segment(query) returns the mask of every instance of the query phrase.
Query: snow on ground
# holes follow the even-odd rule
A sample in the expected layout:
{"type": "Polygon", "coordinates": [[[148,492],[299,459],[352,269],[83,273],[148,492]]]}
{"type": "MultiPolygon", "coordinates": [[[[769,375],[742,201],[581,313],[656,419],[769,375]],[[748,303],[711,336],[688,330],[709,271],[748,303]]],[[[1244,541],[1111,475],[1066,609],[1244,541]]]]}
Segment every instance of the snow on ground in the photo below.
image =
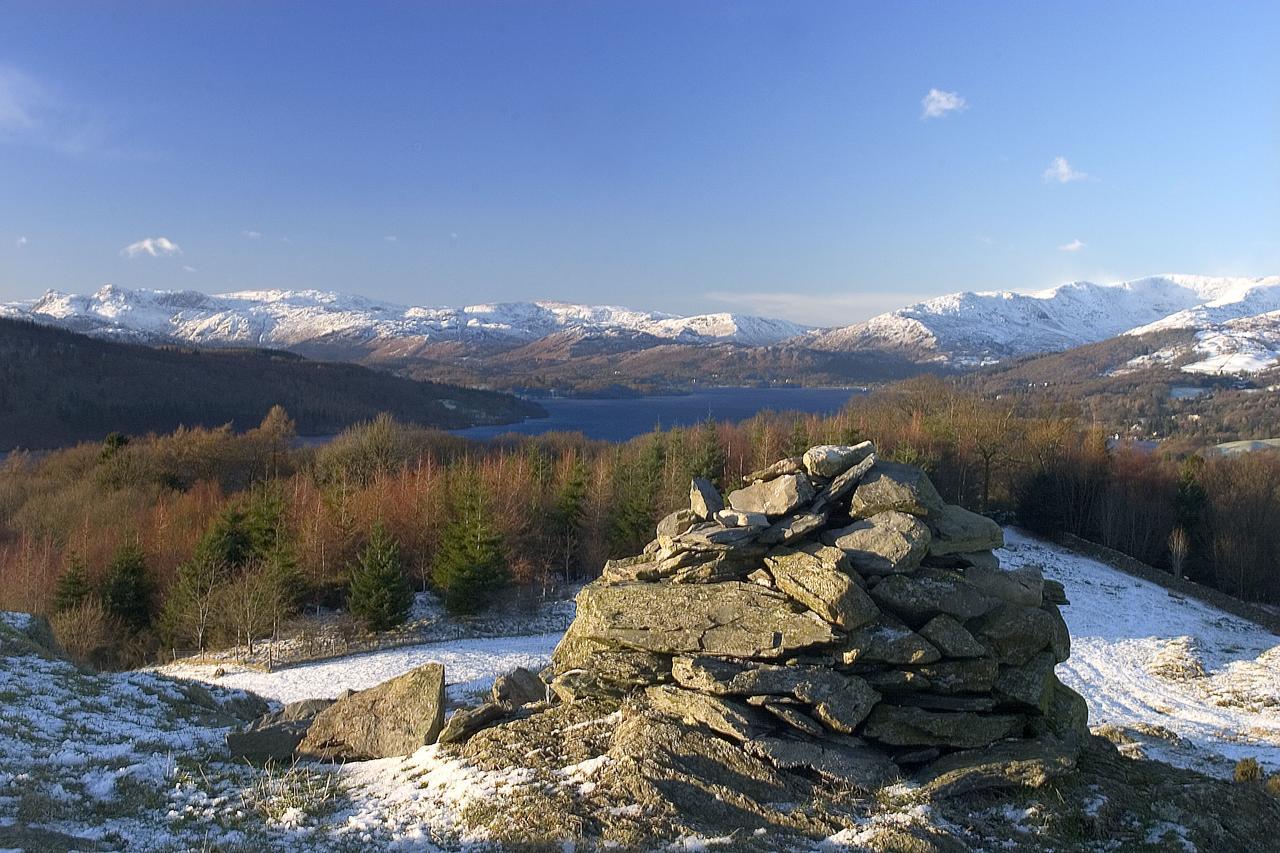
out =
{"type": "Polygon", "coordinates": [[[1087,558],[1032,538],[1016,530],[1006,529],[1007,547],[1000,555],[1003,566],[1040,565],[1046,576],[1063,582],[1071,605],[1061,608],[1072,635],[1071,659],[1058,667],[1059,678],[1087,698],[1091,727],[1110,724],[1119,727],[1139,741],[1144,755],[1216,775],[1229,775],[1236,759],[1254,755],[1268,770],[1280,770],[1280,638],[1257,625],[1087,558]]]}
{"type": "Polygon", "coordinates": [[[179,663],[162,667],[159,671],[166,675],[214,683],[224,687],[249,691],[266,698],[286,703],[312,698],[335,698],[345,689],[360,690],[375,686],[426,663],[443,663],[450,700],[461,703],[469,695],[488,690],[496,676],[521,666],[536,672],[548,665],[553,650],[561,635],[556,633],[530,636],[463,640],[404,647],[355,655],[267,672],[233,665],[194,665],[179,663]],[[219,677],[214,674],[220,669],[226,673],[219,677]]]}

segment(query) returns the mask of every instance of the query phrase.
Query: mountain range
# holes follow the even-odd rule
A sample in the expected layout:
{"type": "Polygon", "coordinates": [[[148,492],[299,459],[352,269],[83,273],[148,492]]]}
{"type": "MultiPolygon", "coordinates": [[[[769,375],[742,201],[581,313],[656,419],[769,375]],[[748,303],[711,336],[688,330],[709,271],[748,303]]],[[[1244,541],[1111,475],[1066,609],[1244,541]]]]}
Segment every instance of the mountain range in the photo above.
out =
{"type": "Polygon", "coordinates": [[[1131,369],[1157,365],[1204,373],[1256,373],[1280,364],[1280,276],[1245,278],[1167,274],[1108,284],[1078,281],[1035,292],[962,292],[930,299],[841,328],[813,328],[787,321],[734,313],[680,316],[615,307],[548,302],[514,302],[452,307],[411,307],[331,292],[268,290],[209,295],[192,291],[138,290],[109,285],[85,296],[50,291],[38,299],[0,305],[0,314],[125,342],[284,348],[313,357],[374,363],[423,378],[476,381],[496,387],[539,387],[627,384],[649,387],[675,382],[878,381],[928,369],[965,370],[1035,354],[1056,352],[1121,336],[1142,336],[1179,330],[1187,334],[1161,337],[1170,344],[1134,359],[1131,369]]]}

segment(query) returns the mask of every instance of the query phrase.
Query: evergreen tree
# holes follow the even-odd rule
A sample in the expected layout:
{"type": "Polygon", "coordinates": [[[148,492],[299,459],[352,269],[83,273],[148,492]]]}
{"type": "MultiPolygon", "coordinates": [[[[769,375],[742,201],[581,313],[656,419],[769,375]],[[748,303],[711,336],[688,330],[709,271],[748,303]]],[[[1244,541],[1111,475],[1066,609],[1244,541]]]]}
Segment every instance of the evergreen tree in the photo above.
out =
{"type": "Polygon", "coordinates": [[[352,569],[348,602],[349,611],[371,631],[382,631],[404,623],[411,609],[414,598],[413,590],[404,570],[398,544],[379,522],[374,525],[367,544],[357,557],[357,565],[352,569]]]}
{"type": "Polygon", "coordinates": [[[615,484],[615,513],[612,533],[614,553],[633,553],[652,537],[656,520],[654,504],[661,481],[665,458],[665,446],[662,434],[655,432],[647,438],[637,457],[622,463],[620,474],[615,484]]]}
{"type": "Polygon", "coordinates": [[[196,550],[198,555],[207,560],[220,563],[233,570],[238,570],[247,564],[255,554],[255,543],[244,510],[238,506],[229,506],[220,512],[198,543],[196,550]]]}
{"type": "Polygon", "coordinates": [[[788,455],[794,457],[803,455],[811,445],[806,418],[802,415],[797,415],[794,420],[791,434],[788,440],[788,455]]]}
{"type": "Polygon", "coordinates": [[[78,555],[72,555],[69,559],[66,567],[57,582],[54,599],[54,613],[62,613],[68,611],[84,603],[93,594],[84,560],[78,555]]]}
{"type": "Polygon", "coordinates": [[[452,613],[462,615],[476,613],[491,603],[496,593],[510,581],[500,538],[490,523],[484,497],[477,486],[468,482],[457,491],[450,520],[445,528],[432,569],[433,581],[443,593],[446,608],[452,613]]]}
{"type": "Polygon", "coordinates": [[[103,604],[108,613],[116,618],[133,631],[140,631],[149,626],[151,620],[150,601],[152,586],[147,574],[145,553],[136,539],[132,539],[119,547],[108,568],[102,591],[103,604]]]}
{"type": "Polygon", "coordinates": [[[585,513],[587,490],[587,468],[580,455],[574,454],[564,480],[557,493],[551,520],[552,533],[556,551],[561,559],[563,572],[566,579],[570,576],[574,555],[578,546],[585,513]]]}
{"type": "Polygon", "coordinates": [[[690,477],[702,477],[713,483],[717,488],[721,488],[726,459],[726,454],[720,442],[716,423],[710,415],[698,427],[694,446],[690,462],[690,477]]]}

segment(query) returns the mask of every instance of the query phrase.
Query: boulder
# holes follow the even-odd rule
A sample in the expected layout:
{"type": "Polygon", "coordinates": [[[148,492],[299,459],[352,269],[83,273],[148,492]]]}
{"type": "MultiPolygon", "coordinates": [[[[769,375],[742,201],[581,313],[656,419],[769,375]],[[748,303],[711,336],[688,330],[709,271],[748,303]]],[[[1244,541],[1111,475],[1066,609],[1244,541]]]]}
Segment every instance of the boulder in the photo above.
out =
{"type": "Polygon", "coordinates": [[[810,448],[802,457],[803,466],[809,475],[831,479],[836,477],[874,453],[874,445],[869,440],[856,445],[823,445],[810,448]]]}
{"type": "Polygon", "coordinates": [[[978,791],[1021,787],[1038,788],[1055,778],[1063,776],[1075,769],[1080,751],[1079,746],[1052,736],[1043,736],[1033,739],[1005,740],[980,749],[960,751],[941,757],[921,770],[915,778],[922,783],[922,791],[930,797],[938,799],[960,796],[978,791]]]}
{"type": "Polygon", "coordinates": [[[355,761],[412,754],[420,747],[435,742],[443,726],[444,692],[444,666],[432,662],[375,687],[357,692],[336,702],[316,715],[306,736],[297,749],[300,756],[333,761],[355,761]]]}
{"type": "Polygon", "coordinates": [[[714,514],[724,508],[723,498],[713,484],[705,478],[694,478],[691,483],[690,492],[690,509],[693,515],[699,520],[706,521],[712,518],[714,514]]]}
{"type": "Polygon", "coordinates": [[[1020,731],[1025,722],[1023,716],[1008,714],[983,714],[963,712],[941,712],[906,706],[898,706],[881,703],[875,707],[868,719],[864,731],[864,736],[892,746],[939,746],[965,749],[983,747],[1020,731]]]}
{"type": "Polygon", "coordinates": [[[1039,570],[1031,567],[1024,567],[1013,570],[1005,570],[995,566],[973,564],[957,569],[966,581],[992,597],[1014,605],[1026,607],[1037,607],[1041,604],[1043,596],[1043,576],[1039,570]]]}
{"type": "Polygon", "coordinates": [[[879,575],[914,572],[929,550],[931,534],[927,525],[915,516],[897,511],[886,511],[861,520],[845,528],[829,531],[823,535],[823,542],[846,552],[853,567],[862,574],[879,575]]]}
{"type": "Polygon", "coordinates": [[[226,743],[232,759],[245,760],[256,764],[271,761],[279,763],[290,762],[310,727],[310,721],[295,721],[291,722],[255,723],[243,730],[227,732],[226,743]]]}
{"type": "Polygon", "coordinates": [[[781,459],[763,469],[754,471],[744,476],[743,481],[748,484],[770,481],[782,476],[798,474],[804,472],[803,458],[798,456],[781,459]]]}
{"type": "Polygon", "coordinates": [[[855,629],[871,622],[880,614],[878,608],[847,571],[847,556],[839,549],[812,543],[797,549],[783,548],[770,552],[764,561],[778,589],[832,623],[844,629],[855,629]]]}
{"type": "Polygon", "coordinates": [[[438,742],[444,744],[463,743],[477,732],[510,715],[514,708],[509,704],[491,701],[472,708],[460,708],[450,715],[439,735],[438,742]]]}
{"type": "Polygon", "coordinates": [[[990,645],[1002,664],[1022,665],[1052,644],[1055,632],[1054,620],[1049,612],[1038,607],[1023,607],[1003,603],[975,623],[974,631],[977,636],[990,645]]]}
{"type": "Polygon", "coordinates": [[[757,528],[764,528],[769,526],[769,517],[761,513],[744,512],[731,509],[723,509],[714,514],[714,520],[726,527],[757,528]]]}
{"type": "Polygon", "coordinates": [[[921,624],[939,614],[947,614],[963,621],[981,616],[992,610],[999,603],[956,573],[935,569],[922,569],[914,575],[890,575],[871,589],[870,595],[881,608],[893,612],[915,624],[921,624]]]}
{"type": "Polygon", "coordinates": [[[497,677],[491,692],[492,701],[502,704],[518,707],[540,701],[545,701],[547,697],[547,685],[539,676],[522,667],[518,667],[510,672],[497,677]]]}
{"type": "Polygon", "coordinates": [[[919,633],[947,657],[956,658],[978,657],[986,653],[984,646],[959,622],[951,616],[943,614],[933,618],[920,629],[919,633]]]}
{"type": "Polygon", "coordinates": [[[921,470],[912,466],[882,461],[877,461],[861,479],[853,493],[850,509],[852,515],[857,518],[866,518],[881,512],[897,511],[925,517],[941,513],[945,505],[927,475],[921,470]]]}
{"type": "Polygon", "coordinates": [[[609,647],[637,649],[662,654],[704,653],[744,658],[781,658],[806,648],[831,642],[834,636],[831,626],[816,614],[792,610],[785,595],[754,584],[732,581],[710,585],[635,584],[613,585],[590,584],[577,596],[577,618],[565,640],[576,644],[583,639],[609,647]]]}
{"type": "Polygon", "coordinates": [[[781,770],[813,770],[832,781],[866,792],[874,791],[896,780],[899,774],[897,767],[885,754],[855,738],[830,736],[819,742],[794,738],[772,737],[757,738],[746,744],[747,752],[767,760],[781,770]]]}
{"type": "Polygon", "coordinates": [[[784,475],[771,480],[759,482],[747,487],[730,493],[728,497],[728,503],[733,509],[750,513],[759,513],[774,518],[787,515],[813,500],[815,493],[807,474],[799,473],[784,475]]]}
{"type": "Polygon", "coordinates": [[[665,516],[657,525],[656,534],[659,542],[667,542],[686,532],[698,521],[693,512],[687,509],[680,509],[665,516]]]}
{"type": "Polygon", "coordinates": [[[884,615],[873,624],[848,634],[841,642],[836,650],[837,659],[844,664],[926,664],[940,659],[940,651],[923,637],[892,617],[884,615]]]}
{"type": "Polygon", "coordinates": [[[945,505],[941,511],[930,515],[929,522],[933,535],[930,547],[930,555],[941,556],[960,553],[989,551],[1001,548],[1005,545],[1001,526],[991,519],[955,505],[945,505]]]}
{"type": "Polygon", "coordinates": [[[799,541],[824,527],[828,518],[828,511],[824,510],[803,512],[780,519],[771,525],[757,537],[757,541],[766,545],[787,544],[799,541]]]}
{"type": "Polygon", "coordinates": [[[862,480],[877,463],[877,457],[873,448],[871,453],[847,470],[836,477],[828,484],[819,497],[819,501],[830,504],[839,501],[859,485],[862,480]]]}

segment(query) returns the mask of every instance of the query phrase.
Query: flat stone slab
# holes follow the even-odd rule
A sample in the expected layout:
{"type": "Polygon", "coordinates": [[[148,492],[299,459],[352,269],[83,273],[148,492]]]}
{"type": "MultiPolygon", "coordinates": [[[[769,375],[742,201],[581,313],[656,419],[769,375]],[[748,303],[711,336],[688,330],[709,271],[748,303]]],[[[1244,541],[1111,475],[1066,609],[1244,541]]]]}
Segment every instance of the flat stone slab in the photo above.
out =
{"type": "Polygon", "coordinates": [[[924,517],[935,515],[943,511],[945,505],[927,475],[921,470],[912,466],[882,461],[876,462],[861,479],[853,493],[850,509],[852,516],[859,518],[866,518],[878,513],[892,510],[924,517]]]}
{"type": "Polygon", "coordinates": [[[772,518],[787,515],[813,500],[815,492],[807,475],[800,473],[784,475],[771,480],[763,481],[730,493],[728,497],[728,504],[734,509],[742,512],[763,514],[772,518]]]}
{"type": "Polygon", "coordinates": [[[864,731],[866,736],[892,746],[946,746],[960,748],[979,748],[1019,732],[1026,721],[1021,715],[959,712],[941,712],[906,706],[882,704],[876,706],[867,721],[864,731]]]}
{"type": "Polygon", "coordinates": [[[943,570],[922,569],[914,575],[890,575],[871,589],[871,596],[880,606],[908,620],[926,621],[939,614],[947,614],[961,620],[967,620],[989,613],[999,602],[957,574],[943,570]]]}
{"type": "Polygon", "coordinates": [[[773,659],[788,656],[797,651],[834,640],[833,627],[812,612],[797,612],[784,595],[755,584],[731,581],[712,585],[692,584],[655,584],[587,585],[577,597],[578,610],[573,629],[574,636],[610,646],[638,649],[663,654],[708,654],[742,658],[773,659]]]}
{"type": "Polygon", "coordinates": [[[892,617],[885,615],[873,624],[848,634],[840,643],[836,651],[837,658],[844,664],[882,663],[887,664],[925,664],[940,660],[940,651],[923,637],[892,617]]]}
{"type": "Polygon", "coordinates": [[[899,775],[898,767],[882,752],[854,738],[830,738],[821,742],[779,737],[763,737],[748,742],[745,747],[749,753],[764,758],[779,769],[788,770],[798,769],[813,770],[831,780],[851,786],[865,792],[874,791],[896,780],[899,775]]]}

